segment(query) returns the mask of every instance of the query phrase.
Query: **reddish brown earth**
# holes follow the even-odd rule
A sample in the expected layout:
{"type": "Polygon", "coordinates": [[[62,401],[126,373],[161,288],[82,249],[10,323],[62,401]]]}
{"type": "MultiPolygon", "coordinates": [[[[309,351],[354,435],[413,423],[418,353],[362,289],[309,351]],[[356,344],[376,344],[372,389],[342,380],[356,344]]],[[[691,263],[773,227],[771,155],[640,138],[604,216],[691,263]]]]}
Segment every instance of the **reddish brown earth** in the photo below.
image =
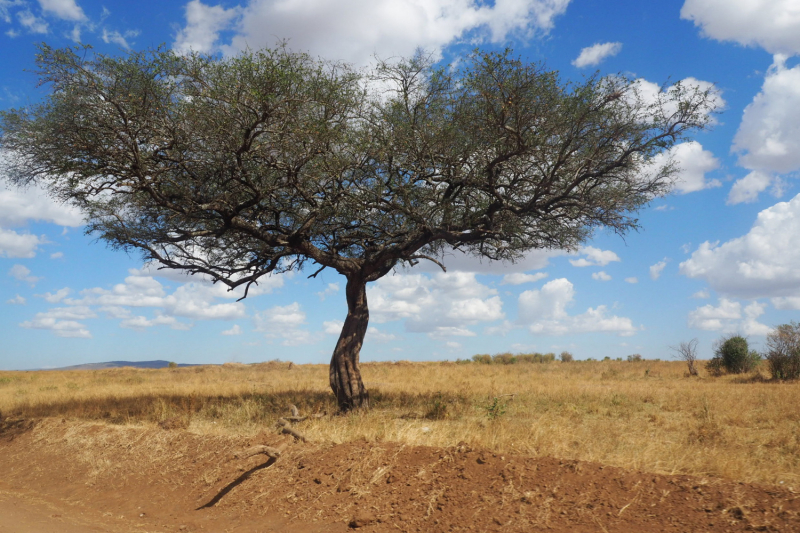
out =
{"type": "Polygon", "coordinates": [[[428,532],[470,531],[493,532],[677,532],[800,531],[800,498],[789,490],[707,478],[648,474],[584,462],[496,454],[463,446],[443,449],[387,443],[354,442],[343,444],[291,443],[277,462],[262,455],[237,460],[235,453],[256,444],[281,445],[283,437],[266,432],[253,439],[197,435],[181,430],[116,426],[47,419],[36,421],[0,421],[0,533],[103,532],[367,532],[411,531],[428,532]]]}

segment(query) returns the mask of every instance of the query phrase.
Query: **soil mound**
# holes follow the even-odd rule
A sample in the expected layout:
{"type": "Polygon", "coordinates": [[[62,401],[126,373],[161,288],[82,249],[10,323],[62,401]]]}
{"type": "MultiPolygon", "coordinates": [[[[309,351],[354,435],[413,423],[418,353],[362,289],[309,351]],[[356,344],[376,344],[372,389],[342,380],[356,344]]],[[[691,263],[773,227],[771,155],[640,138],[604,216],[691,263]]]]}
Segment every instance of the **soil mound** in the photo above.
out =
{"type": "Polygon", "coordinates": [[[26,516],[52,520],[55,530],[72,531],[76,523],[86,531],[335,532],[437,532],[466,531],[529,532],[533,531],[572,532],[800,531],[800,501],[793,490],[694,477],[646,474],[584,462],[496,454],[464,445],[444,449],[387,443],[353,442],[341,444],[300,443],[270,432],[250,439],[192,434],[184,430],[119,426],[46,419],[35,423],[5,420],[0,433],[0,509],[16,507],[15,524],[0,525],[0,531],[40,532],[20,517],[19,509],[32,509],[26,516]],[[278,459],[257,455],[243,459],[242,451],[257,445],[285,448],[278,459]]]}

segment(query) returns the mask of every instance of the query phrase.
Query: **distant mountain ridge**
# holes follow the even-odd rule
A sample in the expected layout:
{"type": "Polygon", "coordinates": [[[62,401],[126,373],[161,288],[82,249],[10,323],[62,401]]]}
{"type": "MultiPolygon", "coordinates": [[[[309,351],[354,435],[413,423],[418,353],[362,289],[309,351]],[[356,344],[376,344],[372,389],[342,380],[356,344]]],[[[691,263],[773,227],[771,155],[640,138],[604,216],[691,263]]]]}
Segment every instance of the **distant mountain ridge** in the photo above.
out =
{"type": "MultiPolygon", "coordinates": [[[[151,369],[167,368],[170,362],[165,360],[154,360],[152,361],[115,361],[96,363],[92,363],[56,368],[51,370],[94,370],[115,368],[128,367],[151,369]]],[[[178,364],[179,367],[199,366],[195,364],[178,364]]]]}

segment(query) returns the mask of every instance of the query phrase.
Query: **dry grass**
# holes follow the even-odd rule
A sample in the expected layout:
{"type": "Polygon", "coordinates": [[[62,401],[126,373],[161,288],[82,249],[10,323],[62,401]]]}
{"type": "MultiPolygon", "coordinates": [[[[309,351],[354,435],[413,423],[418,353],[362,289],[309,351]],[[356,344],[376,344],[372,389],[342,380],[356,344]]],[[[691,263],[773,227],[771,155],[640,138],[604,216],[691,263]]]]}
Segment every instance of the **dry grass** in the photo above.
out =
{"type": "MultiPolygon", "coordinates": [[[[654,472],[720,476],[735,480],[800,487],[800,383],[768,383],[758,376],[686,378],[686,364],[675,362],[606,362],[494,365],[439,363],[363,364],[363,376],[372,395],[372,411],[303,422],[302,429],[311,440],[341,442],[362,439],[449,447],[461,441],[498,451],[579,459],[654,472]]],[[[189,431],[205,434],[253,434],[271,427],[277,417],[286,414],[288,404],[295,403],[306,413],[334,409],[333,398],[327,387],[327,366],[268,363],[257,365],[232,365],[156,370],[118,369],[94,371],[0,372],[0,413],[28,417],[52,416],[105,421],[112,424],[152,424],[177,416],[189,423],[189,431]]]]}

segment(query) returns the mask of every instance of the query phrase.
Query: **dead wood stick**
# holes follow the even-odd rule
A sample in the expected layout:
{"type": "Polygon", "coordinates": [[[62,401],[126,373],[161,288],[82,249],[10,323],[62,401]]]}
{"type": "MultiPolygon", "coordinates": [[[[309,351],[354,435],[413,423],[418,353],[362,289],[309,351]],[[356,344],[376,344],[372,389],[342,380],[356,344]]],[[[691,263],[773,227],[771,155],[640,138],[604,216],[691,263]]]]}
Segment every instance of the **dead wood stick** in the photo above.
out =
{"type": "Polygon", "coordinates": [[[281,430],[283,434],[288,434],[303,442],[307,442],[307,438],[301,433],[288,426],[284,426],[281,430]]]}
{"type": "Polygon", "coordinates": [[[292,417],[300,417],[300,414],[298,409],[294,404],[290,404],[290,408],[292,415],[292,417]]]}
{"type": "Polygon", "coordinates": [[[285,448],[285,444],[279,447],[274,447],[263,445],[255,446],[243,451],[236,453],[234,457],[238,459],[245,459],[260,454],[264,454],[273,459],[277,459],[285,448]]]}

